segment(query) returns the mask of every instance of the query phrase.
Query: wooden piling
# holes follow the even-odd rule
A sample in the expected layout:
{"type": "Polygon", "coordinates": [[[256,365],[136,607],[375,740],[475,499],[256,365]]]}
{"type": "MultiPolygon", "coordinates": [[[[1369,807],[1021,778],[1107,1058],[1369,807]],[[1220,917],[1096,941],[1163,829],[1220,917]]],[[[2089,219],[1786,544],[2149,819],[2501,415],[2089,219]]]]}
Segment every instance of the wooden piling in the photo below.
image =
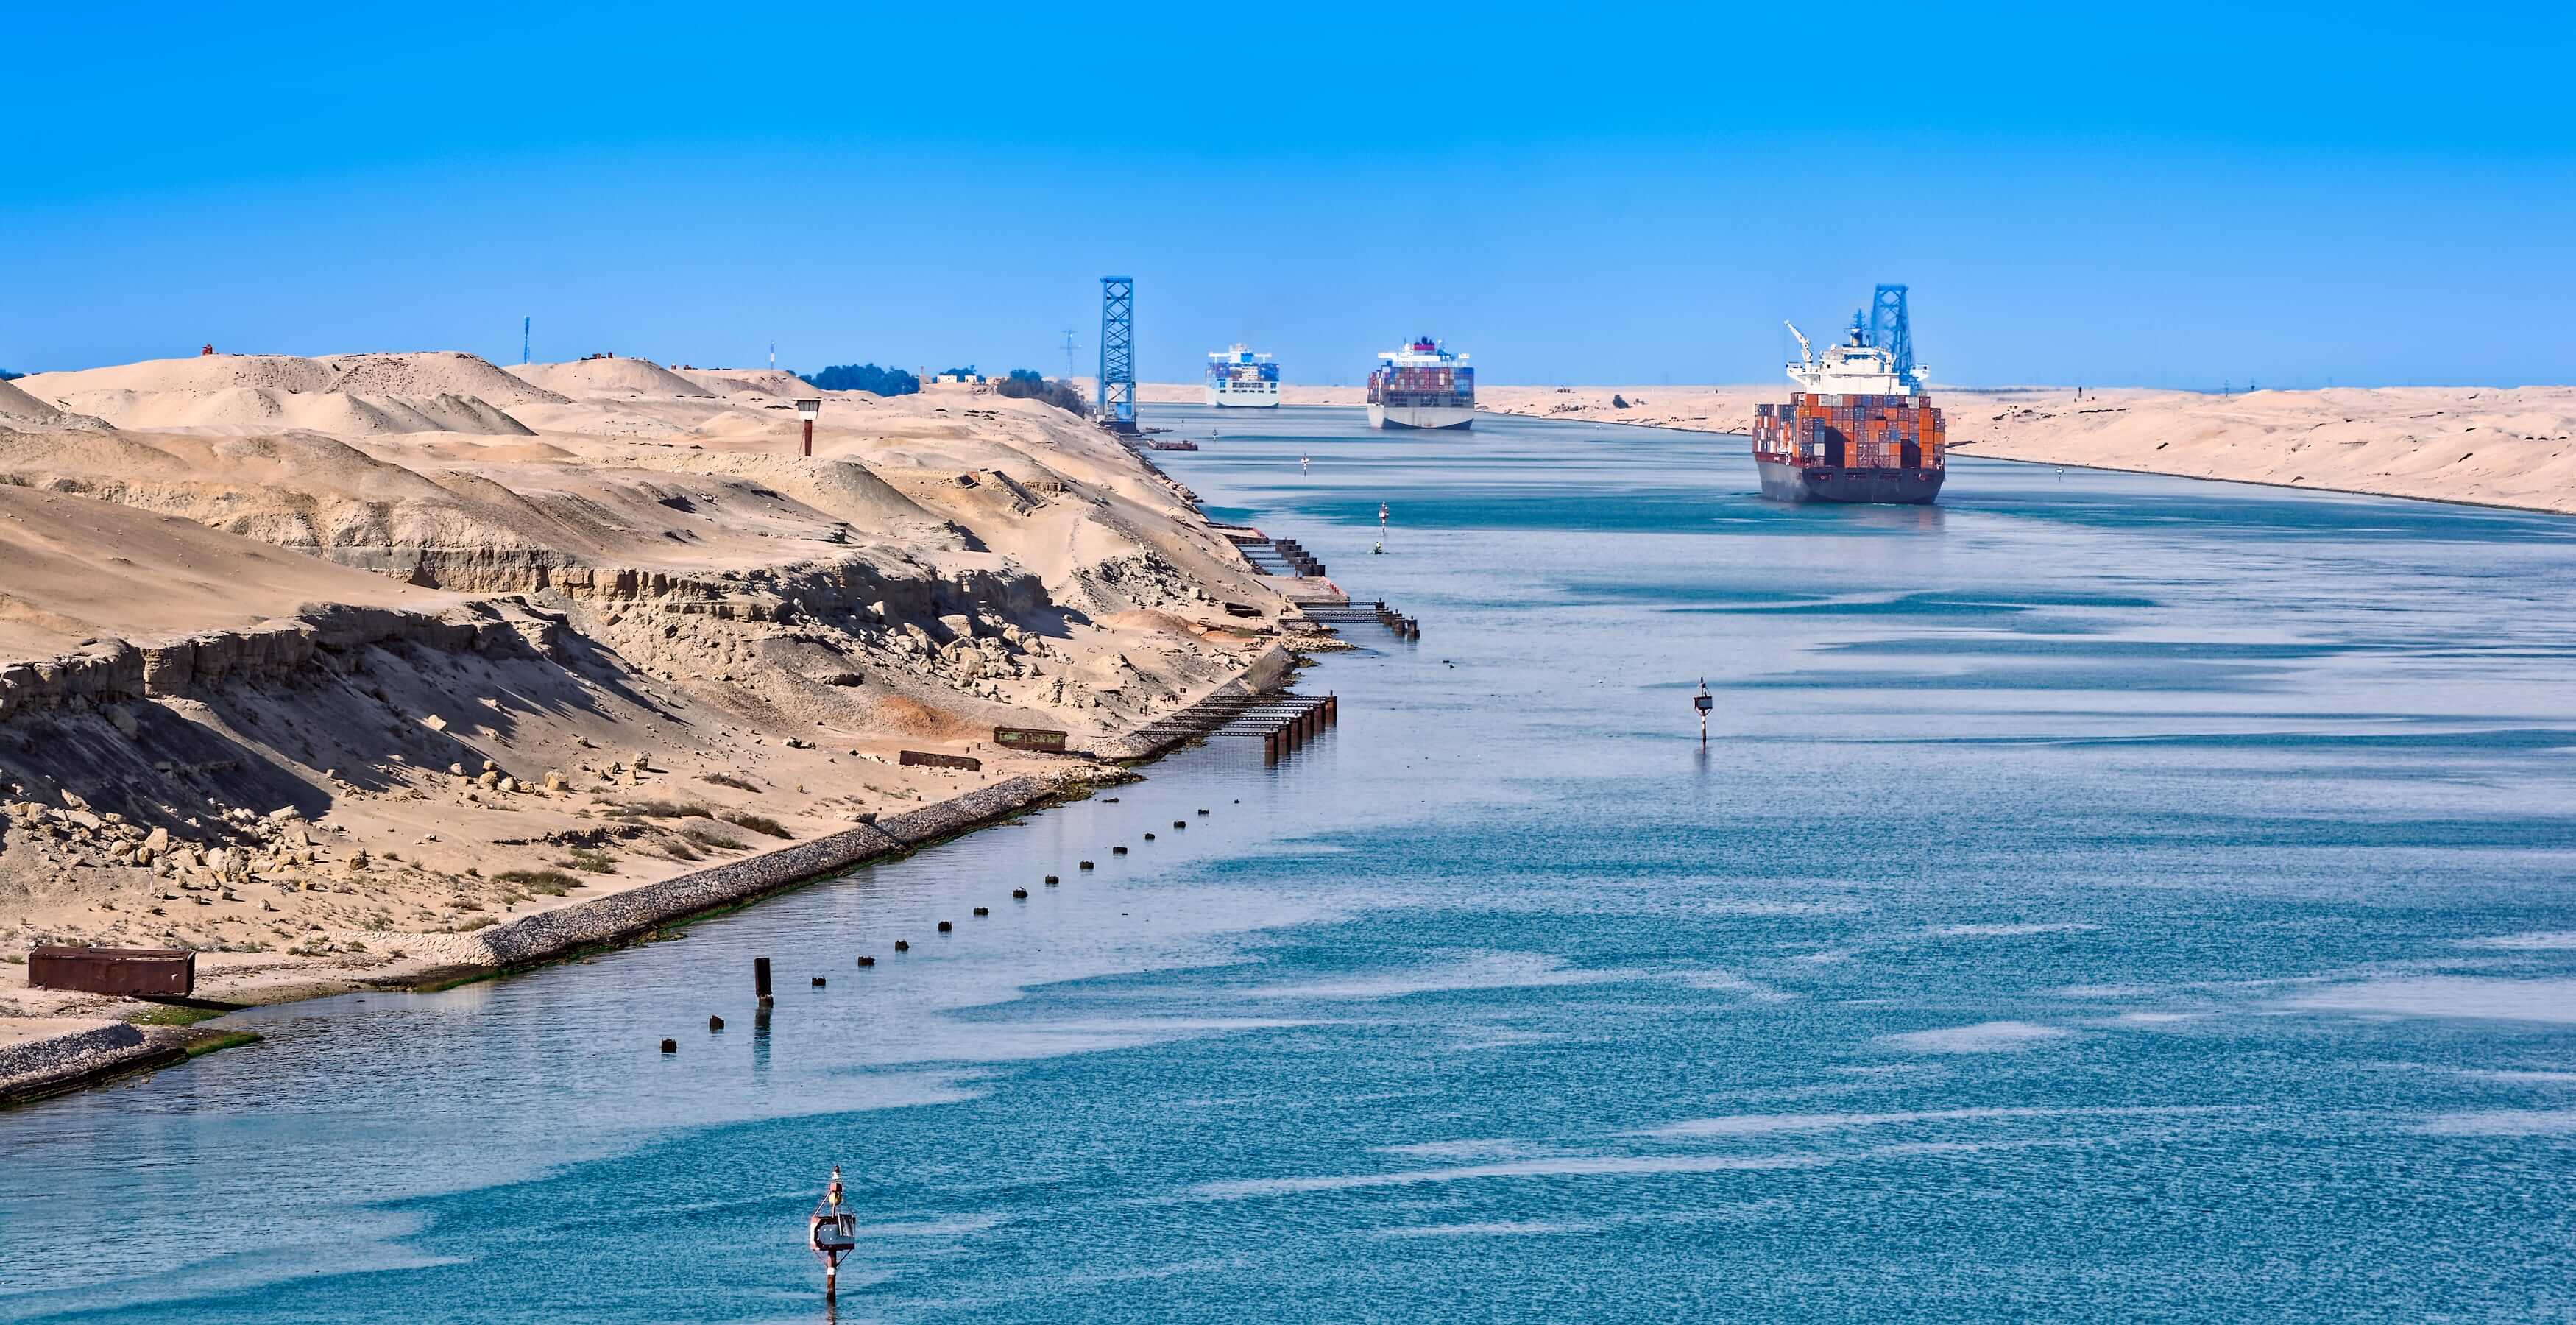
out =
{"type": "Polygon", "coordinates": [[[758,1001],[769,1004],[773,999],[770,959],[758,956],[755,960],[755,991],[758,1001]]]}

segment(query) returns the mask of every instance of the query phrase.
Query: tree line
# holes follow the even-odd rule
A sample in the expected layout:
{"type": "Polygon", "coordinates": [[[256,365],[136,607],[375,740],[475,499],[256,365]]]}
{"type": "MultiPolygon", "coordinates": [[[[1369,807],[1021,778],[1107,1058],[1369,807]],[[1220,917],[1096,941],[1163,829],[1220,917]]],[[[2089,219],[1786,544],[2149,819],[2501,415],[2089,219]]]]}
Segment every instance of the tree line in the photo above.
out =
{"type": "Polygon", "coordinates": [[[829,366],[814,374],[797,374],[804,382],[824,390],[845,391],[850,390],[865,391],[881,396],[890,396],[916,393],[922,388],[919,379],[912,373],[893,368],[884,368],[870,364],[829,366]]]}
{"type": "MultiPolygon", "coordinates": [[[[800,379],[822,390],[863,390],[883,397],[919,393],[922,383],[915,373],[868,364],[829,366],[815,373],[797,375],[800,379]]],[[[1035,370],[1013,369],[1004,377],[989,380],[995,393],[1010,399],[1036,399],[1080,416],[1088,414],[1088,403],[1083,393],[1070,382],[1048,379],[1035,370]]],[[[948,370],[951,375],[971,378],[978,373],[972,365],[948,370]]]]}

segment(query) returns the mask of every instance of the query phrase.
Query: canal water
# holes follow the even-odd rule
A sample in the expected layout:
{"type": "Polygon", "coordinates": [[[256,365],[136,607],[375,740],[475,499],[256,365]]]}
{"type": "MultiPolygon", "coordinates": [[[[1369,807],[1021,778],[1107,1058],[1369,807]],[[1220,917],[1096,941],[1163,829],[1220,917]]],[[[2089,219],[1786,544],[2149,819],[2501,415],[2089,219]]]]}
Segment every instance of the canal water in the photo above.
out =
{"type": "Polygon", "coordinates": [[[1299,684],[1340,695],[1339,728],[1273,767],[1252,743],[1214,743],[1152,767],[1148,781],[689,928],[684,938],[435,996],[357,996],[235,1015],[267,1039],[149,1079],[0,1115],[0,1316],[10,1319],[812,1321],[827,1318],[802,1221],[837,1163],[862,1214],[837,1309],[848,1320],[2544,1319],[2576,1311],[2576,520],[1963,459],[1936,509],[1791,508],[1759,501],[1740,438],[1487,418],[1470,434],[1370,434],[1352,411],[1284,409],[1265,419],[1153,410],[1205,451],[1155,456],[1219,514],[1301,539],[1349,591],[1419,617],[1419,642],[1365,627],[1299,684]],[[776,962],[777,1008],[755,1017],[752,957],[776,962]],[[1704,748],[1689,700],[1703,677],[1717,701],[1704,748]]]}

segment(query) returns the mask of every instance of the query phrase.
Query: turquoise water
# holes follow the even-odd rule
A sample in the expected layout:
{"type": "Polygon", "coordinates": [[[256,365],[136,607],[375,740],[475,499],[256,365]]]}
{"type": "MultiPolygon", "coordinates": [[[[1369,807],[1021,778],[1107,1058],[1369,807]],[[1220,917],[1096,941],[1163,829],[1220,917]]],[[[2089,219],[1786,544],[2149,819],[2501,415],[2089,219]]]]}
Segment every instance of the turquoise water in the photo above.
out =
{"type": "Polygon", "coordinates": [[[842,1320],[2569,1319],[2576,1297],[2576,522],[2507,513],[1964,460],[1937,509],[1786,508],[1759,501],[1738,439],[1488,419],[1471,435],[1367,434],[1349,411],[1288,410],[1261,421],[1164,410],[1205,452],[1155,457],[1220,512],[1299,537],[1349,589],[1420,617],[1418,644],[1348,628],[1370,650],[1325,661],[1301,685],[1341,696],[1340,728],[1274,768],[1241,744],[1186,752],[1133,786],[691,928],[686,938],[442,995],[352,997],[236,1015],[268,1041],[120,1087],[0,1116],[0,1316],[12,1319],[812,1321],[826,1316],[801,1223],[830,1164],[845,1166],[864,1226],[837,1304],[842,1320]],[[778,1008],[760,1025],[748,982],[753,955],[778,963],[778,1008]],[[1719,703],[1704,750],[1687,699],[1704,675],[1719,703]],[[1388,556],[1369,556],[1381,499],[1394,509],[1388,556]]]}

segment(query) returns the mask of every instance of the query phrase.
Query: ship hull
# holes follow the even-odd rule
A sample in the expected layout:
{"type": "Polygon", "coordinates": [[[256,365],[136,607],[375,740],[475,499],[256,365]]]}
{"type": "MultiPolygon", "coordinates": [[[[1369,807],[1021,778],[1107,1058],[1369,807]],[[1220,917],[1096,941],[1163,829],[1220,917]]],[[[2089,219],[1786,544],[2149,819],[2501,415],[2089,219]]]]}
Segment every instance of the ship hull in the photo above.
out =
{"type": "Polygon", "coordinates": [[[1464,429],[1472,426],[1474,411],[1472,407],[1422,406],[1390,406],[1369,404],[1367,413],[1370,426],[1381,429],[1464,429]]]}
{"type": "Polygon", "coordinates": [[[1281,404],[1278,390],[1274,387],[1266,391],[1249,391],[1225,390],[1212,387],[1206,389],[1207,405],[1223,408],[1276,408],[1281,404]]]}
{"type": "Polygon", "coordinates": [[[1946,474],[1940,469],[1802,467],[1768,459],[1757,459],[1762,496],[1779,501],[1866,504],[1929,504],[1936,499],[1946,474]]]}

